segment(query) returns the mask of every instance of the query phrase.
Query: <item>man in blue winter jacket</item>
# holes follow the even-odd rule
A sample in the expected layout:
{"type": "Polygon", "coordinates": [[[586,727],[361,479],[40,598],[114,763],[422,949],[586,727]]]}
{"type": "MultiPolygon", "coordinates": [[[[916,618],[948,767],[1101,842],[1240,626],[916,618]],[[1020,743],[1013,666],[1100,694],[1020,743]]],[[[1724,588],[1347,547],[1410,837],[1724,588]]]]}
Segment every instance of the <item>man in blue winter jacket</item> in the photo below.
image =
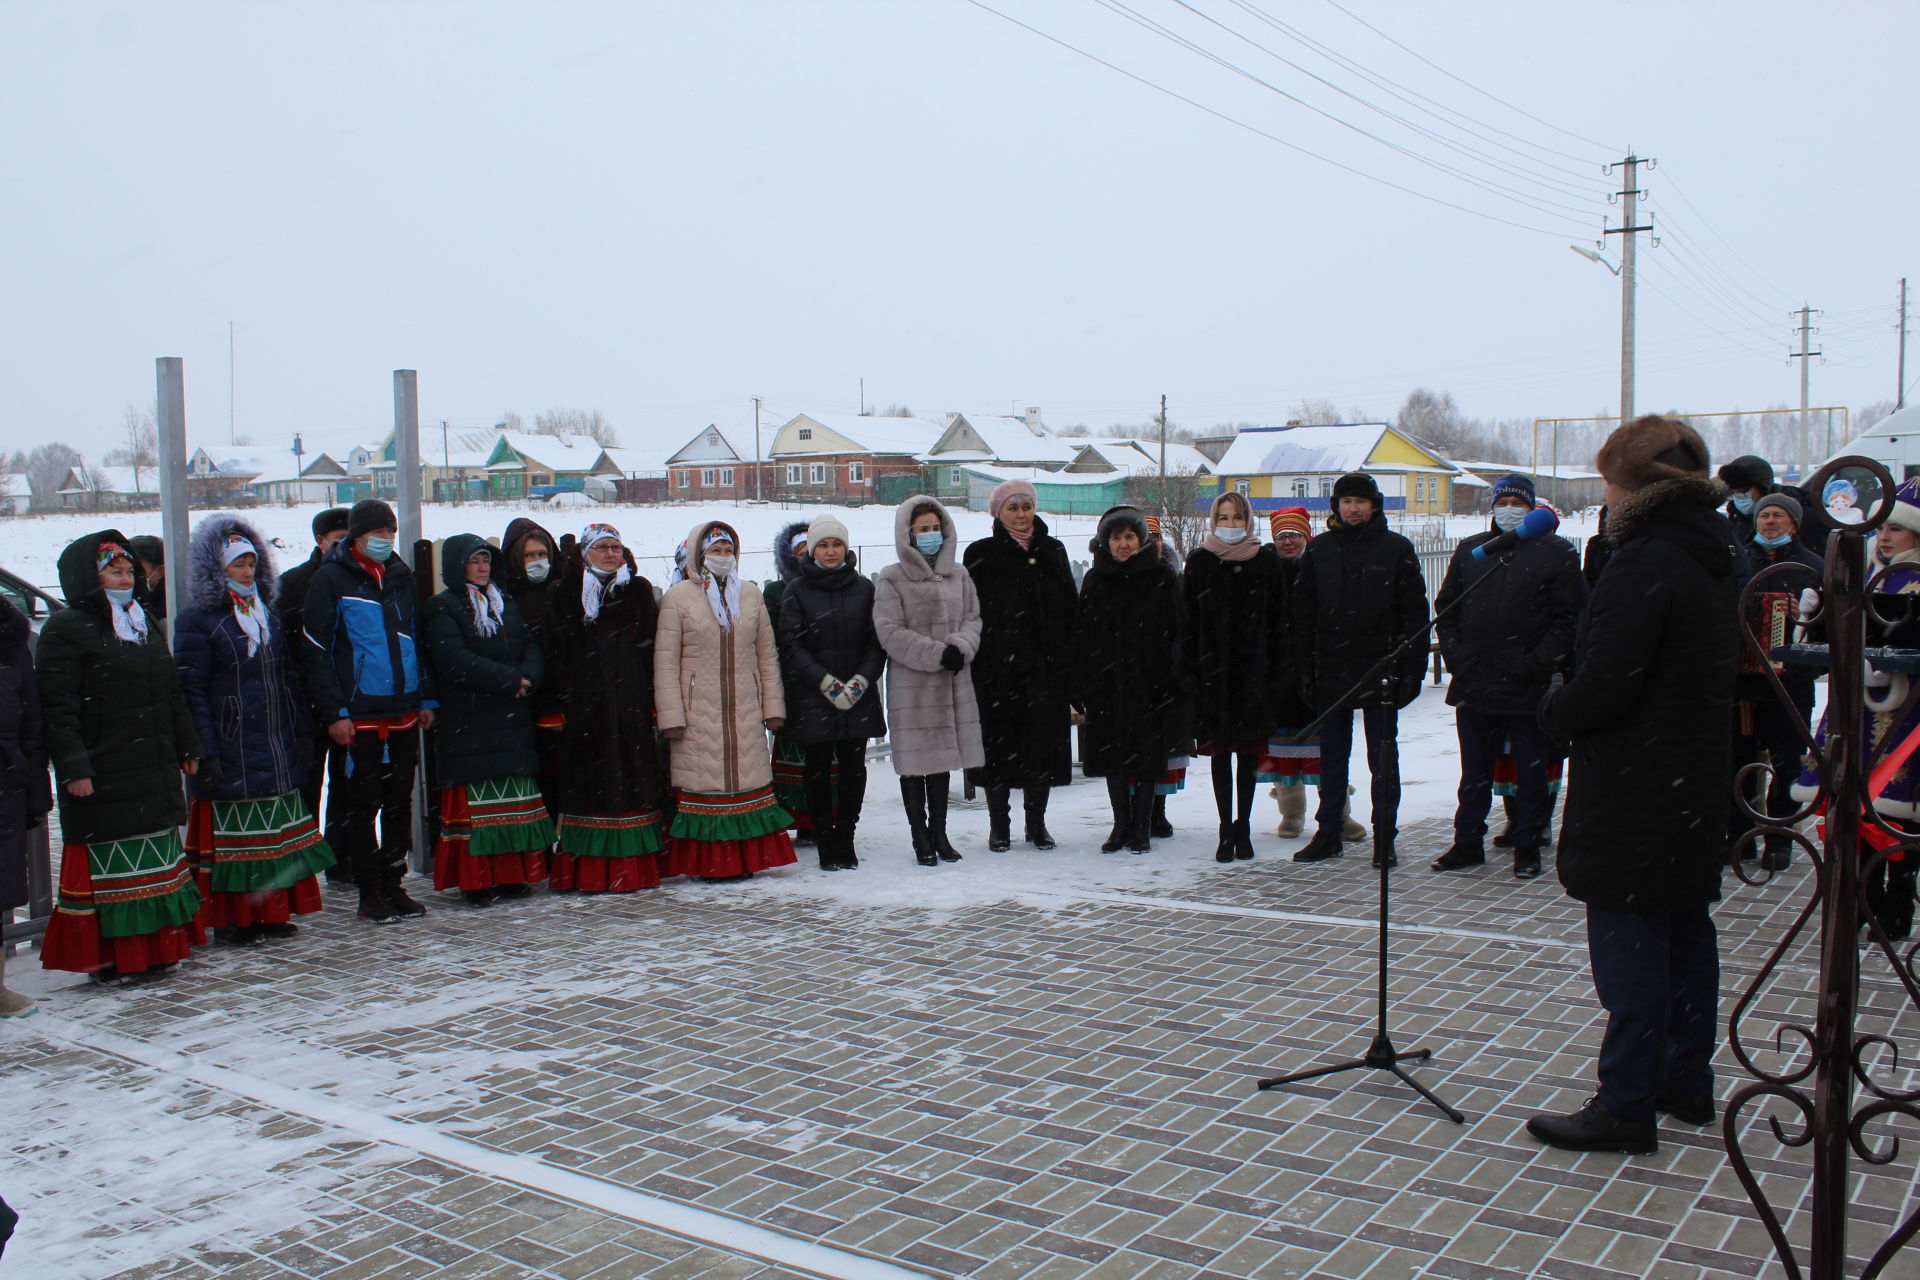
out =
{"type": "Polygon", "coordinates": [[[412,800],[420,730],[432,726],[435,706],[429,677],[415,642],[414,574],[394,549],[398,522],[389,504],[369,498],[356,504],[349,514],[347,532],[315,572],[304,605],[303,666],[311,701],[329,736],[329,786],[342,802],[337,810],[330,804],[328,840],[339,857],[352,863],[360,893],[359,915],[380,924],[425,912],[402,888],[412,836],[412,800]]]}

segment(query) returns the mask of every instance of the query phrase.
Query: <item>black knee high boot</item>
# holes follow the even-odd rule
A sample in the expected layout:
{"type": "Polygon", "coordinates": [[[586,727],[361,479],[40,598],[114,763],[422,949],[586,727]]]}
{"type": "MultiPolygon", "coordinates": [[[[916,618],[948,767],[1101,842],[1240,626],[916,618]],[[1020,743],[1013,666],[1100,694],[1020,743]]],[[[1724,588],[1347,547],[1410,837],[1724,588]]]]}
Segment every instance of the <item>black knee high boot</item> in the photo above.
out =
{"type": "Polygon", "coordinates": [[[1130,798],[1130,807],[1132,832],[1127,844],[1128,851],[1135,853],[1142,853],[1150,850],[1153,831],[1153,817],[1155,802],[1159,798],[1151,781],[1133,783],[1133,793],[1130,798]]]}
{"type": "Polygon", "coordinates": [[[1045,818],[1050,790],[1045,786],[1031,786],[1023,790],[1023,803],[1025,819],[1025,839],[1039,850],[1051,850],[1058,846],[1045,825],[1045,818]]]}
{"type": "Polygon", "coordinates": [[[1111,833],[1101,847],[1103,854],[1116,852],[1125,846],[1132,833],[1132,817],[1130,803],[1129,785],[1125,780],[1109,776],[1106,780],[1107,789],[1114,823],[1111,833]]]}
{"type": "Polygon", "coordinates": [[[900,785],[916,861],[923,866],[937,866],[938,859],[929,836],[927,817],[927,779],[922,776],[901,776],[900,785]]]}
{"type": "Polygon", "coordinates": [[[1248,753],[1239,755],[1237,762],[1236,793],[1237,810],[1234,825],[1234,857],[1241,860],[1251,860],[1254,854],[1250,828],[1251,814],[1257,780],[1257,756],[1248,753]]]}
{"type": "Polygon", "coordinates": [[[929,835],[934,849],[941,861],[956,862],[963,856],[951,845],[946,832],[949,797],[950,775],[945,772],[926,777],[929,835]]]}
{"type": "Polygon", "coordinates": [[[1010,823],[1010,788],[1003,785],[987,785],[986,793],[990,821],[988,847],[989,851],[1000,852],[1009,850],[1011,844],[1010,823]]]}
{"type": "MultiPolygon", "coordinates": [[[[1166,799],[1164,795],[1154,794],[1150,805],[1151,821],[1151,835],[1156,838],[1170,838],[1175,832],[1166,814],[1166,799]]],[[[1152,785],[1150,782],[1147,786],[1151,789],[1152,785]]]]}
{"type": "Polygon", "coordinates": [[[1213,755],[1211,763],[1211,779],[1219,823],[1219,830],[1215,856],[1216,863],[1231,863],[1236,857],[1236,845],[1233,800],[1233,756],[1230,752],[1213,755]]]}

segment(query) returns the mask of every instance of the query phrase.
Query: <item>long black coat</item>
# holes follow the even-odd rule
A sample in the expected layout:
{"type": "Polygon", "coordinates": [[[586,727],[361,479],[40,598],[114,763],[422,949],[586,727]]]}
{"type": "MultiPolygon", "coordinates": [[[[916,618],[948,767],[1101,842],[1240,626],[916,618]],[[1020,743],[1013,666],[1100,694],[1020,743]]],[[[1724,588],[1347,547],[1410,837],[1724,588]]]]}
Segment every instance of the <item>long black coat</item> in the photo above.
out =
{"type": "MultiPolygon", "coordinates": [[[[1407,538],[1390,530],[1384,514],[1378,511],[1370,521],[1357,525],[1339,524],[1313,539],[1303,551],[1289,607],[1294,667],[1315,710],[1329,707],[1405,638],[1421,630],[1430,618],[1425,585],[1415,550],[1407,538]]],[[[1358,695],[1352,706],[1403,706],[1417,696],[1427,657],[1425,646],[1415,643],[1390,670],[1391,693],[1385,693],[1377,686],[1358,695]]]]}
{"type": "MultiPolygon", "coordinates": [[[[560,541],[541,525],[527,517],[516,517],[506,528],[501,545],[501,553],[494,558],[494,580],[504,594],[511,597],[527,630],[544,657],[551,653],[553,646],[547,613],[547,602],[552,580],[562,571],[560,541]],[[549,549],[549,579],[536,583],[527,577],[522,558],[528,537],[538,537],[549,549]]],[[[530,711],[535,721],[562,714],[563,691],[550,674],[531,695],[530,711]]]]}
{"type": "Polygon", "coordinates": [[[875,585],[856,571],[854,553],[848,552],[845,564],[829,572],[808,559],[797,563],[795,577],[774,585],[785,587],[777,619],[777,638],[786,694],[785,735],[802,744],[881,737],[887,732],[878,682],[887,656],[873,627],[875,585]],[[829,674],[844,682],[857,675],[867,678],[868,691],[849,711],[837,708],[821,693],[821,680],[829,674]]]}
{"type": "Polygon", "coordinates": [[[996,519],[990,537],[970,543],[963,558],[980,600],[982,643],[971,668],[981,717],[985,765],[974,773],[982,785],[1018,788],[1066,786],[1072,779],[1071,714],[1067,674],[1074,658],[1070,640],[1077,593],[1065,549],[1037,516],[1029,548],[1023,549],[996,519]]]}
{"type": "Polygon", "coordinates": [[[1276,729],[1296,730],[1309,724],[1317,713],[1303,695],[1302,682],[1291,666],[1296,653],[1293,636],[1292,601],[1302,557],[1297,555],[1291,559],[1279,557],[1277,550],[1283,606],[1276,621],[1280,660],[1288,664],[1283,677],[1276,682],[1273,714],[1276,729]]]}
{"type": "Polygon", "coordinates": [[[1226,562],[1202,545],[1189,555],[1182,583],[1187,629],[1183,650],[1193,691],[1193,731],[1199,742],[1226,746],[1263,745],[1279,722],[1279,690],[1293,683],[1285,622],[1284,573],[1276,550],[1264,544],[1250,560],[1226,562]]]}
{"type": "Polygon", "coordinates": [[[62,552],[59,562],[61,586],[70,606],[49,617],[38,637],[35,662],[42,704],[44,741],[61,787],[58,793],[62,838],[67,843],[97,843],[153,833],[186,822],[181,764],[205,754],[179,687],[172,658],[157,623],[152,623],[144,643],[130,644],[117,638],[109,618],[107,597],[98,583],[95,556],[102,541],[127,542],[117,530],[107,530],[80,538],[62,552]],[[93,780],[93,795],[78,798],[63,785],[83,777],[93,780]]]}
{"type": "Polygon", "coordinates": [[[1552,734],[1573,743],[1558,877],[1570,896],[1600,908],[1662,914],[1694,909],[1719,897],[1722,842],[1732,790],[1731,739],[1736,629],[1731,526],[1715,509],[1725,489],[1705,479],[1679,478],[1648,485],[1613,507],[1610,520],[1615,546],[1580,626],[1573,678],[1542,706],[1542,721],[1552,734]]]}
{"type": "Polygon", "coordinates": [[[1490,715],[1534,715],[1553,675],[1568,668],[1587,591],[1579,560],[1569,541],[1554,535],[1521,541],[1502,557],[1475,560],[1472,551],[1499,536],[1497,528],[1463,539],[1455,549],[1435,603],[1437,637],[1451,677],[1446,698],[1447,704],[1490,715]]]}
{"type": "Polygon", "coordinates": [[[271,559],[271,547],[251,524],[229,513],[206,517],[194,530],[187,549],[187,602],[173,622],[173,646],[180,685],[202,742],[219,762],[217,782],[205,768],[188,783],[194,796],[219,801],[271,799],[299,788],[307,778],[303,744],[314,730],[294,656],[294,641],[279,618],[271,617],[281,587],[271,559]],[[234,618],[220,555],[230,532],[246,538],[256,547],[256,606],[269,614],[268,638],[249,655],[247,637],[234,618]]]}
{"type": "Polygon", "coordinates": [[[42,737],[40,700],[29,648],[30,624],[26,616],[5,599],[0,597],[0,913],[28,903],[26,831],[43,823],[52,803],[47,758],[42,737]]]}
{"type": "Polygon", "coordinates": [[[580,593],[586,568],[579,547],[568,553],[548,593],[547,612],[552,643],[546,655],[549,680],[561,683],[566,721],[561,752],[565,812],[581,814],[619,814],[661,809],[663,797],[663,771],[653,724],[653,661],[658,608],[651,582],[635,572],[625,585],[608,589],[596,620],[586,620],[580,593]]]}
{"type": "Polygon", "coordinates": [[[1082,762],[1085,775],[1147,782],[1163,777],[1174,749],[1190,739],[1189,689],[1181,649],[1186,631],[1178,575],[1155,555],[1145,552],[1119,563],[1100,545],[1084,577],[1074,619],[1070,695],[1086,716],[1082,737],[1082,762]]]}
{"type": "MultiPolygon", "coordinates": [[[[502,591],[503,615],[493,636],[480,635],[468,598],[465,576],[467,560],[486,543],[474,534],[461,534],[447,539],[441,549],[441,573],[446,589],[432,597],[422,609],[425,646],[440,704],[433,735],[441,785],[453,786],[514,777],[532,777],[537,770],[530,697],[517,696],[523,677],[538,690],[545,674],[542,656],[510,595],[502,591]]],[[[497,567],[502,557],[496,553],[491,559],[497,567]]]]}

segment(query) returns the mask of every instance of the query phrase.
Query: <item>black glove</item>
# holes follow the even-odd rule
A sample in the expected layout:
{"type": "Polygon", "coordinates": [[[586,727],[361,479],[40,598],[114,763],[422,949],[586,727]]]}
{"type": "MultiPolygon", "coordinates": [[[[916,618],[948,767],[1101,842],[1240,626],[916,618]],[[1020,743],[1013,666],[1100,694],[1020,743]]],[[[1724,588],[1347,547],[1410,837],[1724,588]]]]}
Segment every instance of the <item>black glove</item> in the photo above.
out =
{"type": "Polygon", "coordinates": [[[194,779],[200,788],[210,791],[219,786],[222,776],[220,760],[217,756],[200,757],[194,779]]]}
{"type": "Polygon", "coordinates": [[[1410,672],[1403,673],[1394,679],[1390,697],[1393,707],[1397,710],[1405,708],[1414,702],[1420,694],[1423,681],[1424,669],[1416,669],[1410,672]]]}
{"type": "Polygon", "coordinates": [[[959,672],[965,664],[965,657],[956,645],[949,644],[944,648],[941,658],[941,667],[950,672],[959,672]]]}

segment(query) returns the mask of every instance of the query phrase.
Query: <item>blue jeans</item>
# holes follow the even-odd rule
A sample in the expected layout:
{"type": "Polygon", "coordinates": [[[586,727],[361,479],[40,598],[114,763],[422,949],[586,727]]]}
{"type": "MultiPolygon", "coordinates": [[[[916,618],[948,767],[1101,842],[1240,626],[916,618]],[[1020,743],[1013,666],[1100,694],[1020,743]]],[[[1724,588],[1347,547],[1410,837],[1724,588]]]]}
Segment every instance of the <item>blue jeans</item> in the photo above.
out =
{"type": "Polygon", "coordinates": [[[1461,847],[1478,848],[1483,844],[1492,800],[1494,765],[1504,746],[1510,741],[1515,764],[1517,785],[1513,809],[1513,849],[1537,850],[1544,842],[1552,804],[1548,789],[1548,768],[1554,750],[1532,715],[1479,713],[1460,706],[1456,711],[1461,773],[1455,820],[1455,843],[1461,847]]]}
{"type": "MultiPolygon", "coordinates": [[[[1392,707],[1368,707],[1360,709],[1366,739],[1367,761],[1371,776],[1372,827],[1376,838],[1393,839],[1397,834],[1397,811],[1400,798],[1400,781],[1397,742],[1397,710],[1392,707]]],[[[1325,719],[1320,730],[1320,784],[1316,822],[1319,833],[1338,837],[1343,827],[1346,808],[1354,710],[1336,711],[1325,719]]]]}
{"type": "Polygon", "coordinates": [[[1662,1092],[1689,1098],[1711,1096],[1713,1086],[1712,1059],[1716,1039],[1718,984],[1717,935],[1706,904],[1672,915],[1609,910],[1591,906],[1587,909],[1590,960],[1596,993],[1609,1015],[1598,1061],[1599,1101],[1615,1116],[1625,1120],[1653,1120],[1655,1094],[1662,1092]]]}

